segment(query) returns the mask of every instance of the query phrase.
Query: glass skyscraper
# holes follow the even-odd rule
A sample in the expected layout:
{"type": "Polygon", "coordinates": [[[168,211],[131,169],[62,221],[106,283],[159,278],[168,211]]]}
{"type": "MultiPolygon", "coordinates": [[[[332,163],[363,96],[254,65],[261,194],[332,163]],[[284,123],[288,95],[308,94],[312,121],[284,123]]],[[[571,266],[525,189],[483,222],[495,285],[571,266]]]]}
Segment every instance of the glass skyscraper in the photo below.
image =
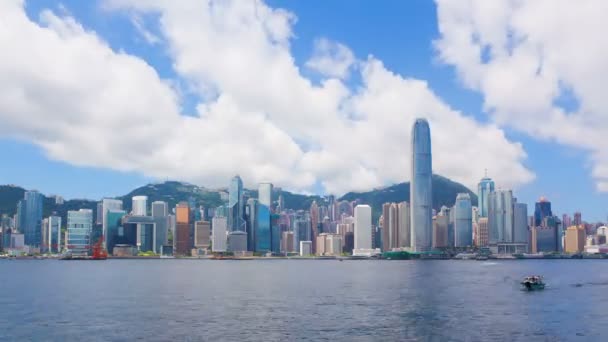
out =
{"type": "Polygon", "coordinates": [[[43,197],[44,196],[37,191],[25,191],[24,198],[21,202],[18,215],[20,232],[24,234],[24,244],[30,246],[40,246],[42,235],[42,229],[43,197]]]}
{"type": "Polygon", "coordinates": [[[271,216],[272,194],[272,183],[260,183],[258,191],[258,199],[257,220],[255,228],[254,241],[255,239],[255,252],[266,252],[271,250],[271,216]]]}
{"type": "Polygon", "coordinates": [[[229,212],[228,223],[228,227],[229,231],[245,231],[245,221],[243,218],[243,209],[244,205],[243,200],[243,184],[241,179],[238,175],[232,178],[229,188],[229,203],[228,208],[229,212]]]}
{"type": "Polygon", "coordinates": [[[420,252],[431,250],[432,245],[432,162],[431,145],[430,128],[426,119],[417,119],[412,128],[411,146],[412,152],[410,191],[411,228],[411,246],[413,251],[420,252]]]}
{"type": "Polygon", "coordinates": [[[493,180],[486,175],[485,177],[481,179],[478,185],[478,197],[479,217],[488,217],[488,205],[489,194],[495,190],[495,184],[493,180]]]}
{"type": "Polygon", "coordinates": [[[514,198],[511,190],[496,190],[498,191],[491,192],[488,198],[488,219],[489,241],[490,244],[509,242],[513,242],[513,221],[514,215],[513,210],[514,198]]]}
{"type": "Polygon", "coordinates": [[[93,221],[93,211],[89,209],[81,209],[78,211],[68,211],[67,216],[67,225],[68,243],[67,248],[73,256],[82,256],[87,255],[90,248],[90,236],[92,231],[93,221]]]}
{"type": "Polygon", "coordinates": [[[454,209],[455,221],[454,223],[455,237],[454,247],[463,247],[472,246],[472,208],[470,196],[468,193],[459,193],[457,196],[454,209]]]}

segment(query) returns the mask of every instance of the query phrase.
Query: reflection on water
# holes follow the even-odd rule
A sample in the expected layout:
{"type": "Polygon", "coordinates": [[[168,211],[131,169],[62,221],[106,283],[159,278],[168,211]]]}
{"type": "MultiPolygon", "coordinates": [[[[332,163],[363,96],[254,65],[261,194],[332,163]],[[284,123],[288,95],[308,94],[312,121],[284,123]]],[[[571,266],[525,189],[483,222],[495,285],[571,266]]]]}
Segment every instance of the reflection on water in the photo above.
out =
{"type": "Polygon", "coordinates": [[[7,277],[0,282],[0,330],[6,340],[132,340],[242,341],[331,340],[337,341],[400,340],[447,341],[528,340],[600,340],[602,330],[608,323],[608,316],[602,310],[608,278],[608,263],[600,260],[545,260],[488,262],[466,261],[291,261],[287,260],[238,262],[230,261],[174,260],[110,260],[103,262],[39,260],[15,261],[0,261],[0,268],[7,277]],[[527,274],[542,274],[548,285],[545,291],[521,292],[520,279],[527,274]]]}

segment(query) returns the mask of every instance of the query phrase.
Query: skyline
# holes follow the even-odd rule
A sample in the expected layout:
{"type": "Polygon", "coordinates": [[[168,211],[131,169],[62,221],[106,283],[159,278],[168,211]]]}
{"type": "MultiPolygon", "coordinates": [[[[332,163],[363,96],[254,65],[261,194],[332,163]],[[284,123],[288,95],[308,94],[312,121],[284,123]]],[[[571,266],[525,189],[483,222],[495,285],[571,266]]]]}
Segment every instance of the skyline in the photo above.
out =
{"type": "MultiPolygon", "coordinates": [[[[313,5],[277,2],[257,3],[265,18],[282,19],[274,29],[279,45],[267,44],[267,36],[258,36],[262,52],[248,46],[253,68],[277,72],[286,85],[308,84],[305,91],[330,96],[322,82],[343,86],[348,95],[341,97],[353,110],[353,120],[342,121],[329,114],[314,119],[315,108],[290,115],[277,113],[281,104],[272,92],[260,93],[260,103],[251,103],[247,92],[223,74],[206,75],[209,65],[193,65],[192,73],[181,68],[187,55],[198,56],[190,41],[182,41],[184,50],[170,52],[179,42],[167,26],[158,26],[157,15],[172,23],[181,13],[170,8],[132,8],[128,1],[115,1],[44,3],[25,2],[27,18],[22,17],[18,1],[0,4],[2,14],[16,28],[23,27],[21,41],[0,37],[13,53],[1,60],[0,75],[7,75],[11,67],[15,71],[6,82],[28,94],[26,105],[45,108],[26,122],[16,120],[22,109],[17,104],[0,99],[0,117],[5,125],[0,131],[0,147],[7,152],[0,175],[0,181],[71,198],[122,195],[134,187],[168,178],[212,187],[238,173],[253,186],[267,176],[275,185],[298,192],[325,194],[351,190],[364,190],[407,180],[407,148],[392,149],[393,140],[407,141],[410,123],[422,112],[437,109],[428,119],[433,126],[436,173],[462,183],[474,191],[486,168],[498,188],[515,190],[520,202],[533,203],[542,195],[552,200],[556,213],[582,211],[588,220],[605,220],[607,195],[596,190],[602,187],[601,157],[585,151],[590,148],[573,143],[565,120],[561,137],[532,133],[504,122],[505,104],[493,102],[498,89],[488,87],[495,81],[490,71],[497,61],[517,62],[499,53],[487,56],[487,72],[450,53],[456,42],[448,33],[456,31],[455,8],[418,3],[394,4],[378,8],[360,3],[350,6],[331,4],[323,16],[313,5]],[[112,108],[102,103],[102,112],[113,109],[121,112],[105,118],[112,131],[90,131],[90,137],[74,137],[59,129],[67,124],[59,113],[80,116],[82,123],[67,122],[70,128],[87,132],[94,117],[89,104],[69,98],[70,112],[45,100],[45,95],[62,99],[55,91],[58,83],[70,88],[73,77],[57,64],[41,63],[30,70],[43,74],[55,69],[57,80],[28,75],[13,62],[21,60],[26,67],[32,59],[18,59],[16,52],[35,54],[35,47],[14,44],[31,41],[49,47],[49,60],[81,58],[82,47],[98,48],[107,44],[103,51],[114,64],[104,64],[93,56],[90,62],[104,70],[120,70],[121,56],[150,69],[143,74],[157,73],[149,83],[168,82],[180,84],[183,94],[170,87],[158,94],[177,94],[178,99],[158,108],[176,107],[172,121],[196,125],[195,133],[184,127],[182,145],[163,145],[173,152],[179,148],[200,162],[194,163],[181,154],[165,156],[153,165],[129,165],[121,155],[139,162],[129,147],[106,143],[106,138],[130,145],[132,150],[154,159],[149,149],[145,130],[157,128],[142,126],[143,136],[129,136],[129,130],[120,128],[156,120],[166,125],[165,116],[142,115],[138,100],[151,100],[130,91],[133,80],[125,79],[122,83],[139,116],[125,117],[121,93],[109,92],[112,108]],[[244,113],[263,112],[262,127],[269,127],[285,139],[271,145],[293,146],[296,153],[272,150],[268,156],[239,164],[252,170],[221,170],[206,176],[204,168],[220,169],[230,165],[208,154],[214,140],[231,142],[224,136],[211,135],[199,122],[213,114],[212,107],[227,97],[233,100],[235,120],[242,120],[244,113]],[[380,13],[385,23],[371,23],[366,31],[352,26],[368,12],[380,13]],[[313,130],[301,131],[292,124],[303,114],[312,114],[313,130]],[[275,51],[288,66],[283,69],[270,69],[267,51],[275,51]],[[179,172],[159,176],[149,171],[178,161],[179,172]],[[432,102],[415,107],[389,97],[397,92],[400,97],[432,102]],[[208,84],[216,96],[207,97],[197,89],[183,89],[208,84]],[[192,116],[198,103],[206,103],[203,117],[192,116]],[[55,41],[42,39],[40,30],[58,35],[55,41]],[[147,31],[160,41],[148,43],[141,32],[147,31]],[[522,183],[521,167],[535,177],[522,183]],[[457,128],[464,124],[474,134],[462,135],[457,128]],[[330,20],[343,10],[339,27],[330,20]],[[116,24],[120,37],[109,32],[110,24],[116,24]],[[363,132],[370,130],[384,137],[379,140],[363,132]],[[76,44],[68,55],[61,54],[70,43],[76,44]],[[44,122],[48,127],[30,127],[37,121],[44,122]],[[285,13],[270,8],[285,8],[296,20],[285,13]],[[376,44],[368,36],[375,33],[380,38],[376,44]],[[64,25],[72,21],[85,30],[64,25]],[[500,140],[499,149],[492,149],[495,138],[500,140]],[[80,46],[78,38],[92,44],[80,46]],[[77,139],[80,150],[72,150],[77,139]],[[328,57],[342,57],[341,64],[334,59],[328,57]],[[454,161],[450,154],[462,155],[454,161]],[[86,41],[94,35],[98,41],[86,41]],[[395,41],[403,36],[407,42],[395,41]],[[439,22],[434,18],[439,9],[439,22]],[[343,129],[353,124],[354,130],[343,129]]],[[[548,63],[545,67],[572,90],[569,102],[567,91],[554,96],[565,107],[578,102],[593,114],[598,106],[581,85],[548,63]]],[[[87,95],[88,88],[100,90],[95,80],[112,83],[117,80],[83,71],[81,83],[68,90],[87,95]]],[[[244,135],[245,150],[266,151],[255,136],[244,135]]],[[[480,35],[492,50],[499,43],[500,27],[496,26],[496,36],[480,35]]],[[[521,87],[515,81],[504,77],[504,86],[521,87]]],[[[298,104],[302,91],[294,90],[292,104],[298,104]]],[[[537,104],[513,99],[525,109],[537,104]]],[[[510,15],[525,14],[526,8],[511,9],[510,15]]],[[[475,20],[470,30],[483,31],[484,27],[475,20]]],[[[234,36],[234,45],[244,36],[238,30],[234,36]]],[[[217,53],[204,60],[209,63],[222,56],[217,53]]],[[[217,51],[225,51],[233,46],[219,45],[217,51]]],[[[521,25],[519,33],[535,29],[521,25]]],[[[598,131],[587,128],[590,138],[598,131]]],[[[74,63],[74,70],[80,70],[82,64],[74,63]]],[[[253,30],[262,22],[253,20],[253,30]]],[[[227,12],[240,9],[229,5],[227,12]]],[[[549,82],[543,74],[539,81],[549,82]]]]}

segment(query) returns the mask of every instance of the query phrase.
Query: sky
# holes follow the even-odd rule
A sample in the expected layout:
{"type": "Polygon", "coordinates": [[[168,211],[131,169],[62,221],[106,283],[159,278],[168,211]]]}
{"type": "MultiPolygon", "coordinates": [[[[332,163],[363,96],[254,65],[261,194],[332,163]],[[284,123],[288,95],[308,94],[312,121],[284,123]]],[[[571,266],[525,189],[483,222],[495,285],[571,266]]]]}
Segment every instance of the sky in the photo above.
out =
{"type": "Polygon", "coordinates": [[[518,200],[529,204],[529,212],[540,195],[552,201],[555,214],[582,212],[584,220],[605,220],[608,215],[608,152],[603,142],[608,131],[608,98],[603,95],[608,74],[608,42],[604,38],[606,1],[422,1],[301,1],[99,0],[95,1],[7,0],[0,2],[0,152],[0,181],[71,198],[93,198],[122,195],[146,183],[172,179],[209,187],[225,187],[234,174],[240,174],[247,188],[265,180],[295,192],[333,194],[366,190],[409,180],[411,124],[420,116],[430,120],[434,171],[474,189],[486,170],[500,188],[513,190],[518,200]]]}

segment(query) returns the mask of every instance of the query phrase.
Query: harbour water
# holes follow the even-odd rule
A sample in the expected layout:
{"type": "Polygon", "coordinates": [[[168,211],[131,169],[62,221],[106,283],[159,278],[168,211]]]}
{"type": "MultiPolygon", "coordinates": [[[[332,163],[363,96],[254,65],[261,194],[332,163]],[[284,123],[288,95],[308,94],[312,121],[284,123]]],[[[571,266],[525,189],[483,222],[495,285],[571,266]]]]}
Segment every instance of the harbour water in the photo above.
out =
{"type": "Polygon", "coordinates": [[[383,261],[279,260],[228,261],[156,259],[150,260],[66,261],[52,260],[0,260],[0,339],[8,341],[134,341],[398,341],[597,341],[605,339],[608,316],[605,304],[608,299],[608,260],[454,261],[383,261]],[[544,291],[526,292],[520,290],[519,280],[527,274],[543,274],[548,285],[544,291]]]}

